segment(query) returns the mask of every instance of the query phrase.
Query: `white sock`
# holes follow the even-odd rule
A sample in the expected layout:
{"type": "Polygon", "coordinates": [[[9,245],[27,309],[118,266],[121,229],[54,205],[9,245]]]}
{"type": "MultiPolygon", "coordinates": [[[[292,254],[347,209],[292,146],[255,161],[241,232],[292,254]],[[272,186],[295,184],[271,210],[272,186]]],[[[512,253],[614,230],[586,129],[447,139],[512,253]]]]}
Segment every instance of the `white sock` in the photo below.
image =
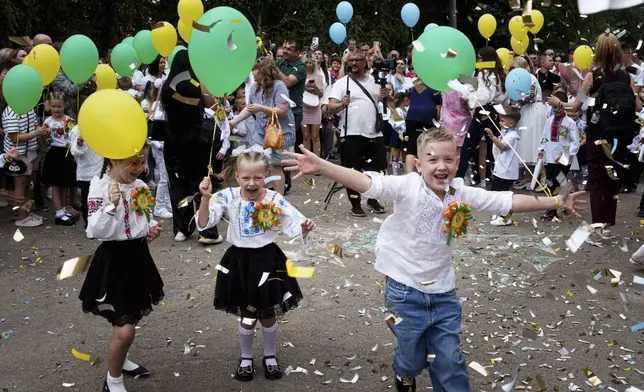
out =
{"type": "Polygon", "coordinates": [[[55,217],[57,218],[61,218],[68,214],[65,208],[62,209],[58,210],[57,209],[55,217]]]}
{"type": "Polygon", "coordinates": [[[126,357],[122,369],[128,371],[132,371],[139,367],[139,365],[131,361],[130,361],[128,357],[126,357]]]}
{"type": "Polygon", "coordinates": [[[393,162],[392,160],[392,165],[393,175],[396,176],[399,174],[398,161],[394,160],[393,162]]]}
{"type": "MultiPolygon", "coordinates": [[[[275,324],[268,328],[262,328],[263,335],[264,339],[264,356],[275,356],[277,348],[277,332],[279,324],[276,321],[275,324]]],[[[275,358],[269,358],[265,360],[267,365],[276,366],[277,362],[275,358]]]]}
{"type": "Polygon", "coordinates": [[[120,377],[112,377],[108,371],[107,378],[107,382],[108,388],[110,392],[127,392],[125,388],[122,374],[120,377]]]}

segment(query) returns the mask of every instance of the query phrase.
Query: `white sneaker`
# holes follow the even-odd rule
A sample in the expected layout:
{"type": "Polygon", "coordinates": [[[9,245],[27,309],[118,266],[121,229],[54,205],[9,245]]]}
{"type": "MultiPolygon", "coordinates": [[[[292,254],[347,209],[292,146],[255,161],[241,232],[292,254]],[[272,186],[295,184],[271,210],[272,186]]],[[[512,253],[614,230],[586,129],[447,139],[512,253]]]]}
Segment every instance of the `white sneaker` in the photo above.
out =
{"type": "Polygon", "coordinates": [[[641,267],[644,267],[644,245],[643,245],[631,256],[629,261],[633,264],[638,265],[641,267]]]}
{"type": "Polygon", "coordinates": [[[602,231],[601,236],[603,240],[610,240],[615,239],[615,236],[612,234],[611,230],[605,229],[603,230],[602,231]]]}
{"type": "Polygon", "coordinates": [[[220,234],[216,239],[204,237],[200,235],[198,239],[198,242],[202,244],[218,244],[223,242],[223,238],[220,234]]]}
{"type": "Polygon", "coordinates": [[[512,219],[508,219],[506,222],[504,219],[505,218],[498,216],[500,217],[498,217],[492,221],[491,220],[491,225],[496,226],[509,226],[513,224],[513,223],[512,219]]]}
{"type": "Polygon", "coordinates": [[[175,236],[174,239],[177,242],[183,242],[187,240],[187,237],[183,233],[179,231],[175,236]]]}
{"type": "Polygon", "coordinates": [[[16,220],[15,225],[15,226],[22,227],[37,227],[42,225],[43,223],[43,218],[39,216],[34,214],[30,214],[25,218],[20,220],[16,220]]]}
{"type": "Polygon", "coordinates": [[[171,219],[173,216],[173,214],[165,208],[162,207],[157,209],[155,208],[154,212],[154,216],[164,219],[171,219]]]}

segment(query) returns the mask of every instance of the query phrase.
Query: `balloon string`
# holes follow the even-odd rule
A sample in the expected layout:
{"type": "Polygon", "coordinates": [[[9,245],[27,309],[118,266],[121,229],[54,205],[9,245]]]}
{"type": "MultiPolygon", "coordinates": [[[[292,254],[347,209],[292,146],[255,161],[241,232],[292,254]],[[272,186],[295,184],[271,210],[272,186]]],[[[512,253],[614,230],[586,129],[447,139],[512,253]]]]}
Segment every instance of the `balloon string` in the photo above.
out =
{"type": "MultiPolygon", "coordinates": [[[[513,152],[516,155],[520,162],[532,177],[534,178],[534,173],[530,169],[527,164],[513,147],[511,144],[507,144],[513,152]]],[[[544,193],[550,198],[554,198],[554,197],[548,188],[543,185],[537,178],[536,182],[539,187],[544,190],[544,193]]],[[[503,133],[496,123],[490,116],[488,113],[487,117],[499,133],[501,136],[503,133]]],[[[475,94],[477,102],[479,106],[482,110],[485,110],[480,102],[475,94]]]]}
{"type": "Polygon", "coordinates": [[[413,28],[410,28],[410,29],[412,40],[412,41],[416,40],[414,38],[413,28]]]}

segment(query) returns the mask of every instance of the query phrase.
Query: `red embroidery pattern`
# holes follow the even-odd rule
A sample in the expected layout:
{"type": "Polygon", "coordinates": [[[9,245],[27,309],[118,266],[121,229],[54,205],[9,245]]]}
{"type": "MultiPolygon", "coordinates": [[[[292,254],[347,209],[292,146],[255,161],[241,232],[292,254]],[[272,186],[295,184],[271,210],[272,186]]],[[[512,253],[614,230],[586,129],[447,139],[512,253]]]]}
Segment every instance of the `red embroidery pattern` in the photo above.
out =
{"type": "Polygon", "coordinates": [[[88,214],[90,215],[94,213],[104,206],[104,199],[100,197],[94,197],[88,199],[88,214]]]}
{"type": "Polygon", "coordinates": [[[125,233],[127,238],[129,239],[133,238],[131,236],[131,227],[129,217],[129,211],[130,209],[128,201],[124,196],[126,196],[121,191],[124,205],[125,212],[124,217],[125,233]]]}

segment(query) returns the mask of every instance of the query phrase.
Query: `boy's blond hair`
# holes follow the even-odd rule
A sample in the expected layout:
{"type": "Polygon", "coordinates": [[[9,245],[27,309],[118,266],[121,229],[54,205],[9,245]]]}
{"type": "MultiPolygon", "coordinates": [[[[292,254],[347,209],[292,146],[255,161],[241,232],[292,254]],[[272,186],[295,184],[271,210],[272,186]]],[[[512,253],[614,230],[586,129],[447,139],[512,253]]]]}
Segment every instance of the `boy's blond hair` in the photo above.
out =
{"type": "Polygon", "coordinates": [[[418,152],[422,151],[426,144],[433,142],[451,142],[456,144],[455,139],[453,134],[443,128],[433,128],[435,127],[429,129],[422,132],[419,136],[417,140],[417,150],[418,152]]]}

